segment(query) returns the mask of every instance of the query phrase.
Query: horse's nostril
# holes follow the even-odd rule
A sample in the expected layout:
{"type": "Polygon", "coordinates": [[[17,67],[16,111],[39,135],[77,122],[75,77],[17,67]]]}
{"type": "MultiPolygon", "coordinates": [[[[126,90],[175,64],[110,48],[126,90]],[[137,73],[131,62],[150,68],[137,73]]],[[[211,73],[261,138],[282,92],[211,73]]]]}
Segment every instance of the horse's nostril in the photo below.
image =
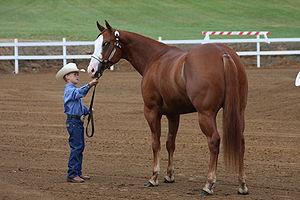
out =
{"type": "Polygon", "coordinates": [[[93,73],[94,72],[94,68],[90,71],[93,73]]]}

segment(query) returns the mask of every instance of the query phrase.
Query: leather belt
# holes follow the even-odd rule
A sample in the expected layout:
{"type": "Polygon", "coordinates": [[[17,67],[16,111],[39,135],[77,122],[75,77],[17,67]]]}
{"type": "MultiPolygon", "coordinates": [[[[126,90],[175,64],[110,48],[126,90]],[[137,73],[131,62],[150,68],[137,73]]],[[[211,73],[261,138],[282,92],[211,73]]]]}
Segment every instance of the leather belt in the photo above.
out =
{"type": "Polygon", "coordinates": [[[81,115],[67,115],[67,118],[70,119],[78,119],[82,121],[83,122],[84,122],[85,116],[83,115],[79,116],[81,115]]]}

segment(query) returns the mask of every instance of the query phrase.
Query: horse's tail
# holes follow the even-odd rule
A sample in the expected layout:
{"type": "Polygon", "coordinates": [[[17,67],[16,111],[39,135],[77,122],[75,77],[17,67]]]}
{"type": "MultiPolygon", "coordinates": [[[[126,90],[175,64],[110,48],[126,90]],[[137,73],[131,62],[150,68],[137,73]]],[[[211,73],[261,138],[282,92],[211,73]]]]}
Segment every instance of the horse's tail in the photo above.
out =
{"type": "Polygon", "coordinates": [[[224,68],[225,84],[225,100],[223,108],[223,143],[224,159],[225,165],[227,169],[232,169],[236,172],[238,170],[240,155],[242,134],[240,116],[240,101],[239,90],[238,73],[236,65],[232,57],[228,54],[224,54],[223,57],[224,68]]]}

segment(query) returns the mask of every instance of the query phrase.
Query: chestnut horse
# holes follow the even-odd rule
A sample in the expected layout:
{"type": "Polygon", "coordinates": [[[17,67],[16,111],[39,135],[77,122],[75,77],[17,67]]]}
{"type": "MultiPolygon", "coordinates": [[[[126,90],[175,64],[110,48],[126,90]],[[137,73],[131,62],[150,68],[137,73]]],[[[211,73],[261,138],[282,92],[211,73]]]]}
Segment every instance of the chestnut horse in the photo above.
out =
{"type": "Polygon", "coordinates": [[[235,51],[223,44],[211,44],[197,45],[186,52],[176,47],[167,45],[135,33],[113,29],[105,20],[106,28],[97,23],[100,33],[95,42],[95,48],[87,71],[93,78],[101,76],[104,70],[116,63],[122,58],[127,60],[143,76],[141,85],[144,107],[144,114],[150,128],[153,154],[153,172],[151,177],[144,186],[157,186],[160,171],[159,156],[161,145],[160,141],[161,131],[161,119],[164,114],[168,120],[168,135],[166,145],[168,153],[168,165],[165,179],[166,183],[174,183],[174,168],[173,159],[176,135],[178,130],[180,115],[197,111],[200,128],[207,138],[210,156],[207,181],[202,191],[203,195],[212,194],[216,179],[216,173],[220,142],[220,136],[217,129],[216,118],[218,111],[223,107],[223,142],[225,166],[229,169],[237,171],[239,184],[238,194],[248,194],[244,170],[244,157],[245,145],[243,133],[245,127],[244,112],[246,107],[248,88],[247,78],[244,67],[235,51]]]}

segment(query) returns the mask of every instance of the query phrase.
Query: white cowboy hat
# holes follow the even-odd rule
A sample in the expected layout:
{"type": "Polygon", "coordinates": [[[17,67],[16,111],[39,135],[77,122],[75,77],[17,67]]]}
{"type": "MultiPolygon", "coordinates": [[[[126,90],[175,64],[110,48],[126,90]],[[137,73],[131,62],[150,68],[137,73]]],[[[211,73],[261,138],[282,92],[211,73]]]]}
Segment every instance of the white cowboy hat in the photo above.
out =
{"type": "Polygon", "coordinates": [[[300,72],[299,72],[296,78],[295,82],[295,86],[300,86],[300,72]]]}
{"type": "Polygon", "coordinates": [[[85,70],[83,69],[78,70],[80,69],[78,69],[76,64],[74,63],[69,63],[65,65],[56,73],[56,78],[57,80],[61,79],[66,75],[72,72],[85,72],[85,70]]]}

